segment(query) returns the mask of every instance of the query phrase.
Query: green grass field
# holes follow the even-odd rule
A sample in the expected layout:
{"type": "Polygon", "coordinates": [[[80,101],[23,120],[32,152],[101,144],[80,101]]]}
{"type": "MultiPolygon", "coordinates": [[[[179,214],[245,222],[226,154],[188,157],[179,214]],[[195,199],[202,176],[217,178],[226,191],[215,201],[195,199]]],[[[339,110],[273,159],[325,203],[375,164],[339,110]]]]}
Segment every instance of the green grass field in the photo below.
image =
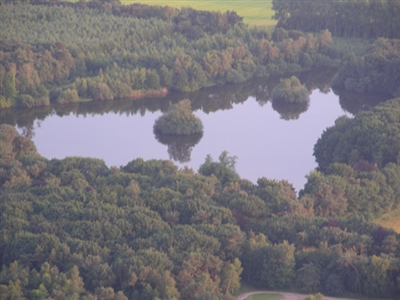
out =
{"type": "Polygon", "coordinates": [[[126,4],[135,3],[142,3],[150,5],[170,6],[175,8],[190,7],[199,10],[217,11],[224,12],[228,10],[232,11],[236,11],[238,15],[244,17],[244,23],[251,25],[264,26],[269,27],[275,25],[277,21],[270,19],[274,13],[272,9],[272,0],[249,0],[245,1],[241,0],[219,0],[215,1],[195,0],[186,1],[184,0],[174,0],[170,1],[164,0],[143,0],[139,1],[133,0],[121,0],[121,3],[126,4]]]}
{"type": "MultiPolygon", "coordinates": [[[[242,281],[240,289],[233,295],[236,297],[237,297],[242,294],[252,292],[260,291],[260,288],[254,286],[250,284],[243,282],[242,281]]],[[[247,300],[277,300],[282,299],[282,295],[273,293],[275,294],[260,294],[254,295],[248,298],[247,300]]]]}
{"type": "Polygon", "coordinates": [[[248,300],[278,300],[283,298],[282,295],[278,294],[270,294],[264,293],[266,294],[259,294],[253,295],[248,298],[248,300]]]}

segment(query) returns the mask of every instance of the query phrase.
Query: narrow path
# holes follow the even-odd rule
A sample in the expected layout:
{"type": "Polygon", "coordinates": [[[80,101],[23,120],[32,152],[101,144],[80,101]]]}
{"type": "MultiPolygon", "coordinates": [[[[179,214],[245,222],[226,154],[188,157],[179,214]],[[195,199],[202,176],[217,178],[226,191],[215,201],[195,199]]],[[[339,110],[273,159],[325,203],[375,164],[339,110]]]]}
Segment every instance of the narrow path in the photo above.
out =
{"type": "MultiPolygon", "coordinates": [[[[255,292],[251,292],[243,294],[239,296],[238,296],[237,300],[244,300],[248,298],[250,296],[256,294],[271,293],[275,294],[279,294],[283,296],[282,300],[304,300],[306,297],[306,295],[291,293],[280,292],[262,291],[257,291],[255,292]]],[[[341,298],[336,298],[328,297],[324,296],[324,300],[353,300],[355,299],[341,298]]]]}

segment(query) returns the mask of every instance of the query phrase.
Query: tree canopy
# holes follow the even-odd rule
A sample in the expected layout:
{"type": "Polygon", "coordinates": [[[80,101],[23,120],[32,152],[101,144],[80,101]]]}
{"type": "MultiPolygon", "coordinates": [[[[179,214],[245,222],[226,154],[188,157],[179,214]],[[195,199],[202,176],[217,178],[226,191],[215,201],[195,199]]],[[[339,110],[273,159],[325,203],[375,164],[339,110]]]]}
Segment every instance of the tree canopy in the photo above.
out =
{"type": "MultiPolygon", "coordinates": [[[[400,299],[400,234],[377,225],[372,220],[400,206],[400,99],[396,98],[351,118],[342,117],[323,133],[313,149],[319,168],[307,174],[307,183],[297,196],[291,183],[262,177],[254,183],[239,176],[235,169],[237,158],[224,151],[216,162],[208,155],[197,172],[188,168],[179,169],[171,160],[145,160],[137,158],[120,167],[108,167],[101,159],[77,157],[49,160],[40,155],[31,139],[32,115],[25,120],[10,116],[11,121],[27,124],[25,137],[10,125],[0,124],[0,299],[186,299],[190,300],[213,299],[230,300],[245,280],[265,289],[295,288],[337,296],[348,293],[377,298],[400,299]]],[[[341,57],[342,64],[333,82],[335,86],[358,91],[384,91],[398,96],[398,41],[378,38],[364,54],[344,55],[335,45],[332,35],[365,37],[398,37],[398,1],[306,2],[273,0],[279,25],[272,34],[263,29],[246,27],[235,12],[220,13],[137,4],[121,5],[120,1],[85,1],[71,2],[30,0],[19,3],[1,0],[0,65],[0,108],[15,106],[27,107],[69,103],[82,115],[92,112],[87,106],[75,104],[83,98],[101,101],[95,109],[101,113],[110,108],[123,112],[122,104],[110,105],[108,100],[120,98],[134,99],[146,95],[165,95],[169,89],[186,92],[226,82],[239,83],[255,77],[283,74],[337,63],[341,57]],[[301,32],[296,29],[320,31],[317,35],[301,32]]],[[[168,107],[168,103],[138,102],[128,113],[143,112],[161,107],[167,112],[155,122],[154,130],[159,140],[169,146],[169,155],[185,161],[202,134],[202,123],[193,115],[190,100],[185,100],[168,107]],[[189,138],[178,143],[169,138],[177,133],[189,138]]],[[[221,95],[212,99],[198,95],[200,101],[193,106],[208,112],[220,108],[227,109],[246,98],[245,92],[232,95],[221,95]]],[[[288,92],[294,89],[307,98],[308,93],[297,78],[283,80],[274,91],[277,97],[283,94],[294,102],[305,98],[288,92]]],[[[285,118],[291,118],[305,106],[285,110],[275,101],[274,106],[285,118]]],[[[69,114],[69,108],[36,110],[42,119],[52,113],[69,114]]],[[[269,101],[268,91],[261,87],[255,97],[260,104],[269,101]]],[[[308,298],[321,298],[323,294],[318,293],[308,298]]]]}
{"type": "Polygon", "coordinates": [[[154,132],[159,134],[170,135],[189,135],[198,134],[203,132],[203,125],[200,119],[196,116],[192,112],[190,100],[186,99],[171,106],[167,112],[166,112],[155,121],[154,128],[154,132]]]}
{"type": "Polygon", "coordinates": [[[307,88],[301,84],[298,78],[294,76],[290,77],[292,78],[281,79],[279,84],[273,88],[271,96],[273,101],[284,103],[298,104],[307,103],[309,100],[309,93],[307,88]]]}
{"type": "Polygon", "coordinates": [[[400,39],[390,39],[379,38],[370,46],[366,54],[359,56],[350,53],[343,58],[341,66],[338,72],[332,80],[333,87],[343,88],[347,90],[354,91],[367,94],[372,93],[381,93],[390,95],[392,97],[396,97],[400,96],[400,72],[398,72],[400,68],[400,39]]]}
{"type": "Polygon", "coordinates": [[[398,1],[385,0],[379,1],[359,0],[361,1],[338,1],[334,0],[322,1],[306,0],[300,2],[296,0],[273,0],[272,2],[275,12],[274,19],[278,20],[277,26],[287,29],[292,29],[313,32],[327,29],[337,36],[371,38],[383,37],[390,38],[400,38],[400,25],[396,20],[400,19],[400,5],[398,1]]]}
{"type": "Polygon", "coordinates": [[[325,171],[330,164],[335,162],[346,163],[354,166],[361,161],[365,161],[370,164],[375,164],[380,168],[389,163],[397,163],[400,147],[399,141],[400,133],[399,121],[400,119],[400,99],[396,98],[377,106],[371,110],[361,112],[352,119],[345,117],[341,117],[337,119],[334,126],[326,129],[314,147],[314,154],[320,169],[325,171]]]}
{"type": "Polygon", "coordinates": [[[0,212],[0,241],[2,269],[0,273],[0,290],[3,299],[27,298],[122,299],[233,299],[232,295],[240,286],[241,281],[246,280],[263,288],[277,289],[287,288],[294,283],[303,288],[303,279],[308,278],[307,291],[318,289],[325,294],[356,293],[372,297],[398,298],[400,269],[398,234],[365,220],[396,204],[400,198],[400,173],[398,164],[391,163],[379,170],[363,166],[353,167],[343,164],[333,164],[323,173],[312,173],[298,200],[291,183],[260,178],[256,184],[239,177],[235,170],[236,157],[223,152],[216,163],[209,156],[197,173],[187,168],[180,170],[170,161],[136,159],[121,167],[107,167],[101,159],[74,157],[48,160],[38,154],[32,141],[22,136],[11,126],[2,124],[0,128],[0,212]]]}

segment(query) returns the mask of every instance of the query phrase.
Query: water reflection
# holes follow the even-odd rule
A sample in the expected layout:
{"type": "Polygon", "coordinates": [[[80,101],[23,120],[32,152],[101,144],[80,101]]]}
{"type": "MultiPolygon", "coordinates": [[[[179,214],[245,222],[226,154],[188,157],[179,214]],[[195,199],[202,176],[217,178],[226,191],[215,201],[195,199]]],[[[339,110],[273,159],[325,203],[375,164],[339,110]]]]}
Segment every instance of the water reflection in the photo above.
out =
{"type": "Polygon", "coordinates": [[[260,106],[263,106],[268,103],[271,99],[270,93],[269,92],[268,85],[262,86],[261,84],[257,89],[255,96],[256,101],[258,102],[260,106]]]}
{"type": "Polygon", "coordinates": [[[296,120],[299,118],[300,114],[307,111],[309,107],[309,98],[308,101],[304,103],[281,103],[277,101],[272,101],[272,108],[280,114],[281,118],[281,119],[288,120],[296,120]]]}
{"type": "Polygon", "coordinates": [[[280,78],[258,79],[242,84],[234,84],[204,89],[195,93],[172,93],[163,98],[130,99],[110,101],[78,103],[60,106],[54,105],[40,108],[0,110],[0,121],[19,127],[19,131],[33,139],[40,153],[47,158],[63,158],[67,156],[87,156],[101,158],[110,166],[120,166],[139,156],[145,159],[173,159],[179,167],[187,166],[197,170],[208,153],[215,157],[225,150],[239,157],[237,171],[241,176],[254,182],[261,177],[290,180],[298,191],[305,182],[304,175],[316,166],[311,150],[325,128],[334,124],[334,120],[343,113],[338,103],[337,97],[333,93],[325,94],[331,89],[329,84],[335,70],[319,72],[295,74],[306,87],[312,92],[310,105],[296,107],[274,105],[270,97],[270,93],[280,78]],[[204,123],[204,135],[189,137],[154,136],[153,127],[155,120],[172,105],[185,98],[189,98],[194,112],[204,123]]]}
{"type": "Polygon", "coordinates": [[[172,135],[156,134],[155,132],[155,137],[157,141],[164,145],[168,145],[168,152],[170,159],[181,163],[185,163],[191,161],[191,153],[194,146],[198,144],[203,136],[203,133],[199,133],[190,135],[172,135]]]}
{"type": "Polygon", "coordinates": [[[304,72],[298,75],[296,75],[299,79],[307,88],[310,91],[318,89],[322,94],[328,94],[331,90],[331,81],[337,70],[330,68],[321,68],[312,72],[304,72]]]}
{"type": "MultiPolygon", "coordinates": [[[[75,103],[64,105],[54,105],[43,107],[38,107],[27,109],[15,108],[0,110],[0,117],[1,123],[6,123],[20,128],[30,136],[34,136],[35,126],[36,120],[43,120],[51,116],[56,115],[62,117],[72,114],[77,116],[100,115],[107,113],[134,115],[138,114],[143,116],[148,112],[167,111],[170,105],[186,98],[191,99],[193,111],[200,110],[206,113],[232,109],[234,104],[244,103],[250,97],[254,97],[261,107],[271,101],[269,91],[271,91],[275,85],[279,83],[279,78],[258,78],[242,84],[227,84],[221,87],[212,87],[195,92],[189,93],[172,93],[162,98],[147,98],[136,100],[128,99],[124,99],[112,101],[98,101],[75,103]]],[[[325,68],[325,69],[312,72],[305,72],[296,75],[305,86],[311,91],[317,88],[326,94],[330,89],[330,82],[336,70],[334,69],[325,68]]],[[[285,107],[281,105],[273,105],[273,107],[284,119],[291,120],[298,118],[299,114],[307,110],[308,106],[296,107],[285,107]]],[[[354,111],[353,108],[348,111],[354,111]]]]}
{"type": "Polygon", "coordinates": [[[368,94],[363,94],[352,91],[348,91],[341,89],[334,88],[333,93],[339,96],[339,102],[341,106],[345,111],[349,112],[354,115],[363,110],[368,110],[374,107],[378,104],[390,99],[394,97],[388,94],[376,94],[372,93],[368,94]]]}

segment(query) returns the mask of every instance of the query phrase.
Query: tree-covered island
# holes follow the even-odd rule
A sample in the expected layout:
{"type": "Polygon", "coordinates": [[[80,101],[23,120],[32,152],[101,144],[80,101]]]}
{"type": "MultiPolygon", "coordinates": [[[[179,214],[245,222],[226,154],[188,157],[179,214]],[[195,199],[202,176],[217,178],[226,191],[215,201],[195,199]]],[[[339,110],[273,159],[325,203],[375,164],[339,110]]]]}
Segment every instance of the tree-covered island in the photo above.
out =
{"type": "Polygon", "coordinates": [[[290,77],[292,78],[281,79],[279,84],[273,88],[271,96],[273,101],[290,104],[301,104],[309,102],[309,93],[307,88],[301,84],[298,78],[294,76],[290,77]]]}
{"type": "Polygon", "coordinates": [[[186,135],[203,134],[203,125],[200,119],[192,113],[191,105],[190,100],[186,99],[171,106],[167,112],[166,112],[155,121],[154,127],[154,131],[156,134],[171,135],[186,135]]]}

